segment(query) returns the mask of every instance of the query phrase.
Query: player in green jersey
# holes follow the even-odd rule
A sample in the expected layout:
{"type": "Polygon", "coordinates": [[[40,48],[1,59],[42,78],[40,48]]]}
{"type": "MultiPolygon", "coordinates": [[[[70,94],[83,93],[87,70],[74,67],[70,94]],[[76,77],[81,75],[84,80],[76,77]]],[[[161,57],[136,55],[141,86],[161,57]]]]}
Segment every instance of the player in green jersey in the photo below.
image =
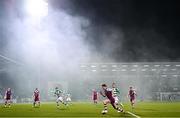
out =
{"type": "Polygon", "coordinates": [[[112,83],[112,86],[113,96],[115,100],[115,104],[117,105],[121,105],[119,106],[123,107],[123,105],[120,101],[119,103],[120,90],[117,88],[115,83],[112,83]]]}

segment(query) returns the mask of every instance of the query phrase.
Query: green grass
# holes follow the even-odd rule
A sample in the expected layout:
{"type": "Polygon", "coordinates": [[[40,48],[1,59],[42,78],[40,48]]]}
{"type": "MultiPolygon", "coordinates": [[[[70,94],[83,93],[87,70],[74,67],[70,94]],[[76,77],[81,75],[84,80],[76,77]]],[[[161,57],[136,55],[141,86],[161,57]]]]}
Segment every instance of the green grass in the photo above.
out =
{"type": "MultiPolygon", "coordinates": [[[[137,103],[136,108],[134,110],[130,110],[130,111],[139,116],[144,117],[180,117],[180,102],[139,102],[141,103],[137,103]]],[[[128,107],[127,109],[129,109],[128,107]]]]}
{"type": "MultiPolygon", "coordinates": [[[[0,117],[35,117],[33,118],[42,117],[131,117],[133,116],[127,113],[123,114],[124,113],[117,113],[110,105],[109,107],[109,111],[106,115],[102,115],[101,112],[103,108],[103,105],[101,104],[95,105],[91,103],[84,103],[76,102],[78,103],[74,103],[68,107],[61,105],[60,109],[56,108],[56,103],[42,103],[41,107],[39,108],[33,108],[31,104],[15,104],[10,107],[12,108],[5,108],[2,106],[1,105],[0,112],[0,117]]],[[[139,102],[138,104],[137,102],[135,109],[132,110],[129,104],[130,103],[125,103],[125,110],[128,111],[129,111],[141,117],[180,117],[180,103],[178,102],[174,102],[170,103],[166,102],[139,102]]]]}

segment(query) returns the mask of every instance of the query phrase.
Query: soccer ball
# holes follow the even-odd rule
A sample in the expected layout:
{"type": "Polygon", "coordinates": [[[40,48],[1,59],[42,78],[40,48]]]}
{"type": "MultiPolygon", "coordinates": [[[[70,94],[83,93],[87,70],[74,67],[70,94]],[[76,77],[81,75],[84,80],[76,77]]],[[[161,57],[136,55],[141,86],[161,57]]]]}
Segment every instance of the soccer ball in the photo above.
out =
{"type": "Polygon", "coordinates": [[[105,110],[101,110],[103,111],[100,113],[105,114],[109,111],[105,110]]]}

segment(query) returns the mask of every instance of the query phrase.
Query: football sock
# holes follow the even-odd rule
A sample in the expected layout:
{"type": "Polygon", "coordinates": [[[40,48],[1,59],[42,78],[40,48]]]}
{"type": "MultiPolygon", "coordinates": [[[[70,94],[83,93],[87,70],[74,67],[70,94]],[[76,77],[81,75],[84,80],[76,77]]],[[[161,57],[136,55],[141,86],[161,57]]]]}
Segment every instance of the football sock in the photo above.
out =
{"type": "Polygon", "coordinates": [[[104,104],[104,110],[107,110],[107,106],[108,105],[104,104]]]}

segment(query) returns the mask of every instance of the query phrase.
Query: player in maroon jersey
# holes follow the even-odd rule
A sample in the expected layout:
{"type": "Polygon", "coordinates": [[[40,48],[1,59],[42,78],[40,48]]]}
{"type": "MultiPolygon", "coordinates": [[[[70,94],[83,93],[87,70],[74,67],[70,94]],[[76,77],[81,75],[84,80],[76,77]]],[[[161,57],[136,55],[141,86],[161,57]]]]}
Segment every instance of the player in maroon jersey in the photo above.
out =
{"type": "Polygon", "coordinates": [[[137,95],[135,89],[134,91],[132,87],[130,87],[129,90],[128,96],[130,100],[132,108],[134,108],[135,100],[135,99],[137,95]]]}
{"type": "Polygon", "coordinates": [[[5,108],[8,103],[8,107],[12,106],[11,105],[12,93],[11,88],[8,88],[5,93],[4,100],[5,98],[5,108]]]}
{"type": "Polygon", "coordinates": [[[40,93],[38,89],[39,88],[36,88],[33,94],[34,101],[33,102],[33,107],[35,107],[38,102],[38,106],[40,106],[40,93]]]}
{"type": "Polygon", "coordinates": [[[113,96],[112,89],[106,87],[108,86],[106,84],[102,84],[103,93],[101,90],[100,93],[103,97],[107,97],[108,98],[103,101],[104,106],[104,110],[101,112],[104,114],[108,112],[107,108],[107,104],[111,103],[110,104],[114,107],[113,108],[119,112],[124,112],[124,110],[120,108],[116,105],[115,100],[113,96]]]}
{"type": "Polygon", "coordinates": [[[92,98],[95,105],[96,103],[97,105],[98,97],[98,92],[95,90],[93,90],[92,98]]]}

